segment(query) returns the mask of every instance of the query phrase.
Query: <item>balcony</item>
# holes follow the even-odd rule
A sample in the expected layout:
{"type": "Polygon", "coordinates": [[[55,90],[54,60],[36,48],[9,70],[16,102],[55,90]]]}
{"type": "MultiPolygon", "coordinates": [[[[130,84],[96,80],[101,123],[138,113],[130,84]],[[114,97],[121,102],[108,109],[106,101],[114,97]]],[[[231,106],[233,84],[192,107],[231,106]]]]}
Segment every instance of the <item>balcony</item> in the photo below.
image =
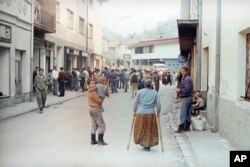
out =
{"type": "Polygon", "coordinates": [[[56,1],[54,0],[47,1],[45,0],[36,0],[34,12],[34,22],[35,30],[41,31],[45,33],[52,33],[56,32],[56,1]]]}

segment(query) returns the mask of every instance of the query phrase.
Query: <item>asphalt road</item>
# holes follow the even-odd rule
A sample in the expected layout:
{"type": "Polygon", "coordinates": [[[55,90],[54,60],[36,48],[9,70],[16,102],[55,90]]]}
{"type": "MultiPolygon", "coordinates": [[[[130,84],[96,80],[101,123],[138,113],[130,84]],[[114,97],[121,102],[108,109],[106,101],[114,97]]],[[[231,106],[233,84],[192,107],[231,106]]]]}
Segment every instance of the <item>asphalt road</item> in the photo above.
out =
{"type": "Polygon", "coordinates": [[[107,128],[104,141],[108,142],[108,146],[90,145],[90,123],[89,109],[87,103],[87,97],[85,96],[43,109],[45,113],[41,114],[35,112],[11,119],[0,123],[0,166],[3,167],[153,167],[164,167],[168,166],[173,167],[183,167],[187,166],[182,154],[171,129],[169,127],[168,113],[173,108],[172,105],[174,94],[173,87],[164,87],[160,88],[160,93],[162,104],[161,123],[165,152],[162,154],[160,145],[152,148],[150,152],[146,152],[139,146],[134,144],[132,138],[129,151],[126,150],[129,138],[132,120],[132,108],[134,99],[131,98],[131,92],[125,93],[120,89],[118,94],[111,94],[110,98],[105,99],[104,106],[105,109],[104,116],[107,128]]]}

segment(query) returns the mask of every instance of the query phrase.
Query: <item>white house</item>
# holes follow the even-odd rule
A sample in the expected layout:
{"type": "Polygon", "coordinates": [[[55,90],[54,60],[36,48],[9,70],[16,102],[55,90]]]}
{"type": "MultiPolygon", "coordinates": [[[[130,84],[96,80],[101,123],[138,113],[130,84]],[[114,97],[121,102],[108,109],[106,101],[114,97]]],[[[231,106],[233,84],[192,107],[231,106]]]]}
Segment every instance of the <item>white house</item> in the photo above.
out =
{"type": "Polygon", "coordinates": [[[179,42],[178,38],[170,38],[168,39],[161,39],[153,40],[143,41],[136,43],[135,43],[130,46],[131,50],[131,56],[132,66],[137,66],[147,68],[151,68],[154,62],[161,61],[165,62],[166,68],[172,71],[176,71],[180,69],[183,64],[178,61],[179,49],[179,42]]]}

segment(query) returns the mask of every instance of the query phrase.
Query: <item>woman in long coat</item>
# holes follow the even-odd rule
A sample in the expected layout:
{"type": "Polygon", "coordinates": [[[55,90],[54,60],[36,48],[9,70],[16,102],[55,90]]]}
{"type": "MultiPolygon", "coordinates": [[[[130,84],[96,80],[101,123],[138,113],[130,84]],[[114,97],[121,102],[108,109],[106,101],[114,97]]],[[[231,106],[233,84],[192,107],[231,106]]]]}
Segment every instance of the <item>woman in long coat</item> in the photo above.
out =
{"type": "Polygon", "coordinates": [[[150,80],[146,80],[148,81],[145,81],[145,88],[138,91],[134,105],[134,113],[136,117],[135,119],[134,136],[134,140],[135,144],[138,144],[142,146],[146,151],[150,151],[150,148],[154,146],[158,145],[159,141],[157,119],[158,118],[155,118],[160,116],[161,106],[160,98],[158,94],[155,90],[152,89],[152,83],[150,80]],[[155,113],[155,106],[157,107],[157,111],[155,113]]]}

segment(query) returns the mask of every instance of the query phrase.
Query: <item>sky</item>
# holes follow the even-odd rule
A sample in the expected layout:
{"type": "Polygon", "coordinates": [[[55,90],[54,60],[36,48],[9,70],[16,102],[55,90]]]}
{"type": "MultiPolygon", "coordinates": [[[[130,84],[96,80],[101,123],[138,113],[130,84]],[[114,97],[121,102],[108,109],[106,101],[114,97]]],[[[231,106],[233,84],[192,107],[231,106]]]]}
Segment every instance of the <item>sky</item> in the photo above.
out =
{"type": "Polygon", "coordinates": [[[174,15],[180,15],[180,0],[109,0],[109,2],[105,2],[102,7],[102,22],[104,26],[112,30],[121,35],[125,36],[129,34],[137,33],[142,31],[145,29],[152,29],[158,22],[165,21],[170,17],[174,15]]]}

